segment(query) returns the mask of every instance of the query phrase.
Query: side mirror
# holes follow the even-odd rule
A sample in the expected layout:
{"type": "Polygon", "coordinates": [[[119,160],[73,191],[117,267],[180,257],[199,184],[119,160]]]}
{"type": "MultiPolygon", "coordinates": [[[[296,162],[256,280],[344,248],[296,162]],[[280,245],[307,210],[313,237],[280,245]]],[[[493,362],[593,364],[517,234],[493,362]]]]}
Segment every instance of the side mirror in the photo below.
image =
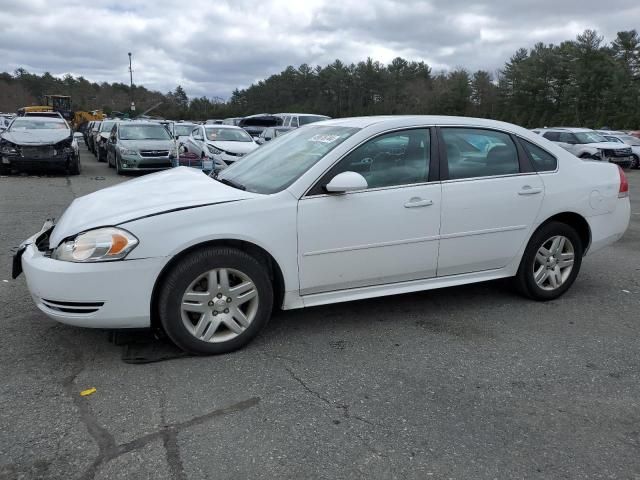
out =
{"type": "Polygon", "coordinates": [[[369,187],[366,180],[361,174],[351,171],[343,172],[337,175],[324,187],[327,192],[334,193],[343,193],[365,189],[369,187]]]}

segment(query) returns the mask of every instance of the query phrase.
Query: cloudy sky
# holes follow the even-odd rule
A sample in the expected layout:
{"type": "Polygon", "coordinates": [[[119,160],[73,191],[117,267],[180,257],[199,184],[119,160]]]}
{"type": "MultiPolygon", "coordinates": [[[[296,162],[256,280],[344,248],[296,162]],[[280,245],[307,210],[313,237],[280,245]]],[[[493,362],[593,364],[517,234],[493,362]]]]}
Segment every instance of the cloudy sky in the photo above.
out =
{"type": "Polygon", "coordinates": [[[435,70],[459,67],[494,70],[500,67],[518,47],[530,47],[538,41],[556,43],[573,37],[587,28],[597,29],[608,40],[613,39],[617,31],[640,27],[640,0],[261,0],[118,0],[0,0],[0,71],[13,71],[20,66],[31,72],[82,75],[91,81],[128,82],[128,51],[133,53],[135,83],[164,92],[182,84],[189,96],[227,97],[235,87],[245,87],[290,65],[324,65],[338,58],[348,63],[369,57],[386,63],[396,56],[427,62],[435,70]]]}

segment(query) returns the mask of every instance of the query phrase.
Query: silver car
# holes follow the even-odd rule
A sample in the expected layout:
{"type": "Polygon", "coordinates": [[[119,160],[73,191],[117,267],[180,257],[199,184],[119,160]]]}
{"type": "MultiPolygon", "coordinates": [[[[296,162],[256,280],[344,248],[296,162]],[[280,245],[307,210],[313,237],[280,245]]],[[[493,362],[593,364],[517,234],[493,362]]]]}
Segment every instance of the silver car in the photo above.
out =
{"type": "Polygon", "coordinates": [[[162,124],[151,122],[116,122],[112,128],[107,146],[107,161],[110,167],[115,167],[119,174],[134,171],[156,171],[171,168],[176,154],[175,142],[166,128],[162,124]]]}

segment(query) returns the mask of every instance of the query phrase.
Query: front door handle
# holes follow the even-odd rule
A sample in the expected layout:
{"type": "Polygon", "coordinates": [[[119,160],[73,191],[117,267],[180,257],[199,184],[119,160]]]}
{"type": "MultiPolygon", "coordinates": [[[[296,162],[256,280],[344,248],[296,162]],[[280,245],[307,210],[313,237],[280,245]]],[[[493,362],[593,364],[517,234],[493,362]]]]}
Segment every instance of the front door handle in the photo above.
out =
{"type": "Polygon", "coordinates": [[[413,208],[429,206],[433,205],[433,201],[420,198],[421,197],[413,197],[406,203],[404,205],[405,208],[413,208]]]}
{"type": "Polygon", "coordinates": [[[529,185],[526,185],[522,187],[522,188],[518,193],[518,194],[523,196],[528,195],[533,195],[538,194],[543,192],[542,188],[534,188],[529,185]]]}

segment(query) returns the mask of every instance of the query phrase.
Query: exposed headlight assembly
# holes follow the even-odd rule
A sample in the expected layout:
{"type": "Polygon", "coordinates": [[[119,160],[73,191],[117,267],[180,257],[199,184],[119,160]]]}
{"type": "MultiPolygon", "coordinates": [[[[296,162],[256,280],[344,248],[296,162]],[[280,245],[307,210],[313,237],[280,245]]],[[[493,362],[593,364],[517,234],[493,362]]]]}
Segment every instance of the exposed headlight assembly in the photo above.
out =
{"type": "Polygon", "coordinates": [[[0,153],[6,155],[16,155],[19,153],[17,149],[17,146],[9,142],[5,142],[0,145],[0,153]]]}
{"type": "Polygon", "coordinates": [[[75,238],[65,241],[56,248],[52,254],[52,258],[63,261],[78,262],[96,262],[111,261],[123,259],[126,255],[138,245],[139,241],[134,235],[127,231],[119,228],[111,227],[106,227],[92,230],[78,234],[75,238]]]}

